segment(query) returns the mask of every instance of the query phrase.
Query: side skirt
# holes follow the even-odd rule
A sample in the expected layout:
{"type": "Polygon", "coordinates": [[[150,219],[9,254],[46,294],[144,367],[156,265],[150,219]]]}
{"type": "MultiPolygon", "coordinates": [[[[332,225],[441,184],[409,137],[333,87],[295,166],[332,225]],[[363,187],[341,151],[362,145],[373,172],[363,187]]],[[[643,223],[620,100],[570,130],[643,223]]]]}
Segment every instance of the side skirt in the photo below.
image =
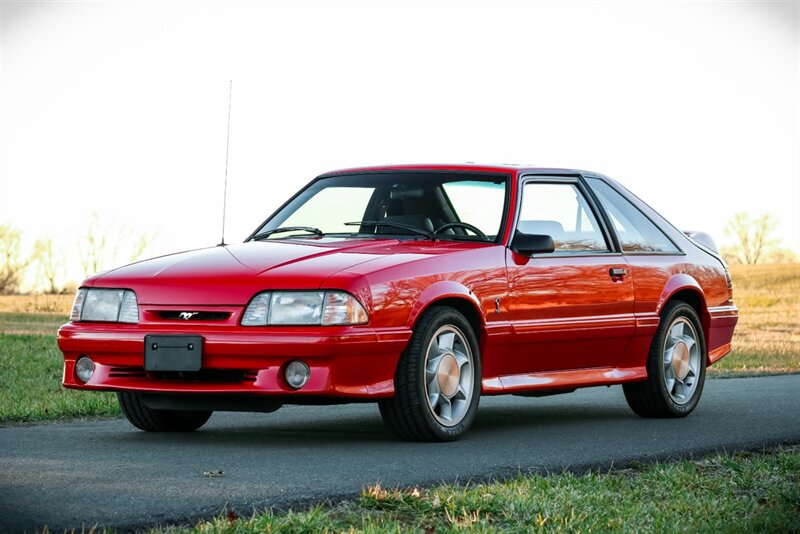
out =
{"type": "Polygon", "coordinates": [[[482,395],[493,395],[536,391],[557,390],[567,390],[582,387],[605,385],[611,385],[644,380],[648,377],[644,366],[632,368],[597,368],[508,375],[482,379],[482,395]]]}

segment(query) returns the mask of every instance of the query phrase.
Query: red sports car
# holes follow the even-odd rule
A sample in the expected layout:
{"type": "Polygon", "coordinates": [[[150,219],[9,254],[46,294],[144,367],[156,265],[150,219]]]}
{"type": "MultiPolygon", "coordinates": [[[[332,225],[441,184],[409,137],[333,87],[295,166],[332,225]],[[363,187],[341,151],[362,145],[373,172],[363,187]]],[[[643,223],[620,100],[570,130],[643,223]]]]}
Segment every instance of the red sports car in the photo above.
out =
{"type": "Polygon", "coordinates": [[[701,399],[706,367],[728,353],[738,316],[728,270],[706,234],[684,234],[615,181],[593,172],[512,166],[416,165],[351,169],[322,174],[284,204],[241,244],[209,248],[151,259],[89,277],[77,292],[69,323],[59,328],[58,343],[65,357],[63,384],[68,388],[116,391],[124,415],[138,428],[150,431],[192,431],[202,426],[214,410],[274,411],[282,405],[377,401],[385,423],[400,437],[411,440],[453,440],[465,433],[474,420],[481,395],[513,394],[534,396],[572,391],[580,387],[621,384],[630,407],[644,417],[681,417],[689,414],[701,399]]]}

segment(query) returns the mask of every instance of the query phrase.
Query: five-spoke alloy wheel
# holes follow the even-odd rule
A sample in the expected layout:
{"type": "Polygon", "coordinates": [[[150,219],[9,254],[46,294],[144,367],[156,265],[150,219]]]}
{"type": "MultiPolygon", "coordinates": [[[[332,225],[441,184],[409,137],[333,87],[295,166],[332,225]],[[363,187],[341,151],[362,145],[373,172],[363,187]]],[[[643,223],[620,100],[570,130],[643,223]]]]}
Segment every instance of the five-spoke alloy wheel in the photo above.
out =
{"type": "Polygon", "coordinates": [[[447,441],[457,439],[471,426],[476,413],[480,394],[480,356],[476,337],[470,324],[462,314],[453,308],[435,305],[425,312],[416,325],[408,347],[402,356],[395,375],[395,396],[379,403],[381,414],[387,425],[401,438],[416,441],[447,441]]]}
{"type": "Polygon", "coordinates": [[[700,350],[697,332],[691,322],[686,317],[680,316],[670,324],[663,351],[664,382],[665,388],[672,401],[680,405],[686,404],[692,399],[698,384],[699,367],[705,363],[700,361],[700,350]]]}
{"type": "Polygon", "coordinates": [[[661,322],[652,342],[647,364],[648,377],[646,381],[627,384],[623,386],[626,399],[633,411],[644,417],[682,417],[688,415],[696,407],[702,392],[706,369],[706,355],[705,342],[699,318],[696,311],[687,303],[677,300],[667,304],[661,315],[661,322]]]}
{"type": "Polygon", "coordinates": [[[457,327],[448,324],[438,329],[431,338],[426,354],[425,391],[429,409],[434,417],[440,424],[450,427],[462,422],[469,409],[473,391],[473,362],[472,351],[464,335],[457,327]]]}

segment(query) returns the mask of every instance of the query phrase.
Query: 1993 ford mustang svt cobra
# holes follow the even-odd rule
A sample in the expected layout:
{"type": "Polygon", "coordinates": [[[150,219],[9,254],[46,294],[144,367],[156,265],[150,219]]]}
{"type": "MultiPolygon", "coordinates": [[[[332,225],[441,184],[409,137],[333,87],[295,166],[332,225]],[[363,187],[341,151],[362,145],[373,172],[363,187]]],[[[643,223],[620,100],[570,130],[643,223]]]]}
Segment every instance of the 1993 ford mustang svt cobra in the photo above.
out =
{"type": "Polygon", "coordinates": [[[187,252],[144,261],[89,277],[77,292],[69,323],[59,328],[58,343],[65,360],[63,383],[68,388],[116,391],[124,415],[138,428],[150,431],[191,431],[203,426],[214,410],[274,411],[282,405],[377,401],[384,421],[401,438],[412,440],[453,440],[465,433],[474,420],[481,395],[514,394],[534,396],[571,391],[580,387],[621,384],[631,409],[643,417],[683,417],[693,411],[701,396],[707,367],[729,352],[738,314],[728,270],[706,234],[684,234],[612,179],[592,172],[507,166],[420,165],[364,168],[330,172],[315,179],[267,219],[244,243],[187,252]]]}

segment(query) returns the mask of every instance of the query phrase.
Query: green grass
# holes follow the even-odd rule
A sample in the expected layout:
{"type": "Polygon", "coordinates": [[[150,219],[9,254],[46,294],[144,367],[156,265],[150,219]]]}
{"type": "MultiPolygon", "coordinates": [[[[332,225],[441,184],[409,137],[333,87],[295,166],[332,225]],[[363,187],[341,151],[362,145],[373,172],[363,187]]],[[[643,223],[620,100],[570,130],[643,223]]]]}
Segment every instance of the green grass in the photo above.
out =
{"type": "Polygon", "coordinates": [[[120,412],[114,395],[110,393],[74,391],[62,388],[61,383],[63,364],[63,357],[56,344],[54,333],[58,326],[66,322],[64,317],[59,316],[1,313],[0,318],[0,423],[91,417],[118,416],[120,412]],[[22,334],[5,332],[18,330],[40,332],[22,334]]]}
{"type": "Polygon", "coordinates": [[[55,339],[56,332],[60,326],[68,321],[68,317],[59,314],[39,313],[11,312],[0,312],[0,335],[7,334],[37,334],[55,339]]]}
{"type": "Polygon", "coordinates": [[[188,532],[198,533],[343,532],[460,532],[466,530],[481,532],[710,532],[800,532],[800,448],[795,448],[764,454],[721,455],[701,460],[652,465],[615,472],[593,472],[579,476],[570,473],[524,476],[509,481],[465,486],[444,485],[428,489],[410,488],[389,490],[376,486],[365,489],[356,500],[335,505],[317,505],[302,511],[268,512],[240,519],[234,511],[228,511],[211,521],[202,521],[190,527],[173,527],[154,531],[174,534],[188,532]]]}

